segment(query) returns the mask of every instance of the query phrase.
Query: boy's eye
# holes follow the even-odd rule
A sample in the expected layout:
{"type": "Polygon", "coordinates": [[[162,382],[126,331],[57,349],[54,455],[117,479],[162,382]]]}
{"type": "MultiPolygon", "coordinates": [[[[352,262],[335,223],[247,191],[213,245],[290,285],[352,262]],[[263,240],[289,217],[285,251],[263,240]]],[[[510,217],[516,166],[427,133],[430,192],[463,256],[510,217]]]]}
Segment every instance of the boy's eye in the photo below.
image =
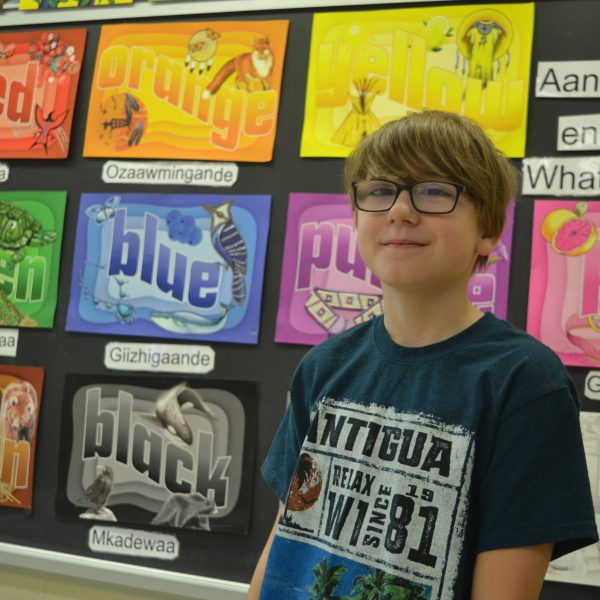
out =
{"type": "Polygon", "coordinates": [[[456,194],[455,187],[441,184],[427,184],[419,185],[415,186],[413,191],[418,194],[424,196],[431,196],[444,197],[449,196],[453,197],[456,194]]]}
{"type": "Polygon", "coordinates": [[[384,182],[367,182],[367,183],[362,191],[365,196],[369,196],[386,197],[396,194],[396,190],[395,186],[389,184],[384,182]]]}

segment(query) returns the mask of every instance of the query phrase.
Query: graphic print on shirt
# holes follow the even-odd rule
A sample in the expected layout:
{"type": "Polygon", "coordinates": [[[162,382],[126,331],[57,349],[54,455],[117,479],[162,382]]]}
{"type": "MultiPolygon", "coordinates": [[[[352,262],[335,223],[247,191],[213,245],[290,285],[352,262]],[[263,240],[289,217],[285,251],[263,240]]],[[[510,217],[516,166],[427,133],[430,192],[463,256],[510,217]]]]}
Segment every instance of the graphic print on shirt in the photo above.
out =
{"type": "Polygon", "coordinates": [[[313,547],[306,553],[312,559],[303,566],[303,584],[307,593],[313,593],[325,584],[336,597],[360,594],[362,589],[377,588],[399,598],[439,599],[451,597],[458,572],[466,519],[467,501],[472,472],[474,449],[473,434],[462,427],[446,424],[428,415],[396,412],[393,408],[324,398],[313,414],[310,429],[304,442],[279,525],[278,536],[286,543],[302,542],[313,547]]]}

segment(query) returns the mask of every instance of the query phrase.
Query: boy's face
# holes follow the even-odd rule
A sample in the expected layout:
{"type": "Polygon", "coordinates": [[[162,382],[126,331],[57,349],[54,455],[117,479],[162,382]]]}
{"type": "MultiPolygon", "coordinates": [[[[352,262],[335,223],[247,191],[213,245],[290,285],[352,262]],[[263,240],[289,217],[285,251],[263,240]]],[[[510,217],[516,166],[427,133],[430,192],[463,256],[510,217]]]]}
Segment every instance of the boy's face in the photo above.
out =
{"type": "Polygon", "coordinates": [[[355,209],[355,219],[359,251],[364,262],[380,279],[385,286],[412,291],[422,291],[451,288],[465,292],[477,255],[490,255],[498,240],[483,236],[477,221],[476,209],[467,192],[462,192],[453,212],[446,214],[425,214],[417,212],[412,205],[408,190],[403,190],[390,210],[385,212],[371,213],[355,209]]]}

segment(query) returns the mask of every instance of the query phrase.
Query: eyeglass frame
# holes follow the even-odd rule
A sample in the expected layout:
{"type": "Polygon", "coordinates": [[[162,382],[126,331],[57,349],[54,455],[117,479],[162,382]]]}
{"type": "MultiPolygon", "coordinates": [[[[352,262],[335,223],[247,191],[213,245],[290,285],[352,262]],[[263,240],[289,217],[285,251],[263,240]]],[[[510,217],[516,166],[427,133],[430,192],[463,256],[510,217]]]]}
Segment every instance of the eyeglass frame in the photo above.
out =
{"type": "Polygon", "coordinates": [[[403,190],[408,190],[412,206],[419,214],[449,214],[454,211],[458,203],[461,194],[466,190],[466,186],[458,183],[444,180],[424,180],[409,184],[401,184],[383,179],[364,179],[351,182],[351,187],[353,191],[354,203],[357,209],[363,212],[378,213],[390,211],[398,199],[403,190]],[[414,187],[424,183],[443,183],[452,185],[456,190],[456,195],[452,209],[445,211],[425,211],[418,209],[414,202],[413,191],[414,187]],[[359,184],[366,181],[379,181],[396,186],[396,195],[393,201],[387,209],[372,210],[361,208],[358,203],[358,193],[357,189],[359,184]]]}

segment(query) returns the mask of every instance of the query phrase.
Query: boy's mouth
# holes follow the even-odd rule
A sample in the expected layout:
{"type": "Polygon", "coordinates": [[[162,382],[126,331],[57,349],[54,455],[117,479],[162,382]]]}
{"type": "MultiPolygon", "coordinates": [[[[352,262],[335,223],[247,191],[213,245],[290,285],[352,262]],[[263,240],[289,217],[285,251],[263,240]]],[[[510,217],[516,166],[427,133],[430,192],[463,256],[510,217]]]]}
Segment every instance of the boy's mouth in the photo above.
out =
{"type": "Polygon", "coordinates": [[[409,248],[416,247],[422,247],[427,245],[423,242],[415,240],[400,238],[402,239],[392,239],[383,241],[382,244],[383,246],[404,248],[403,247],[409,248]]]}

